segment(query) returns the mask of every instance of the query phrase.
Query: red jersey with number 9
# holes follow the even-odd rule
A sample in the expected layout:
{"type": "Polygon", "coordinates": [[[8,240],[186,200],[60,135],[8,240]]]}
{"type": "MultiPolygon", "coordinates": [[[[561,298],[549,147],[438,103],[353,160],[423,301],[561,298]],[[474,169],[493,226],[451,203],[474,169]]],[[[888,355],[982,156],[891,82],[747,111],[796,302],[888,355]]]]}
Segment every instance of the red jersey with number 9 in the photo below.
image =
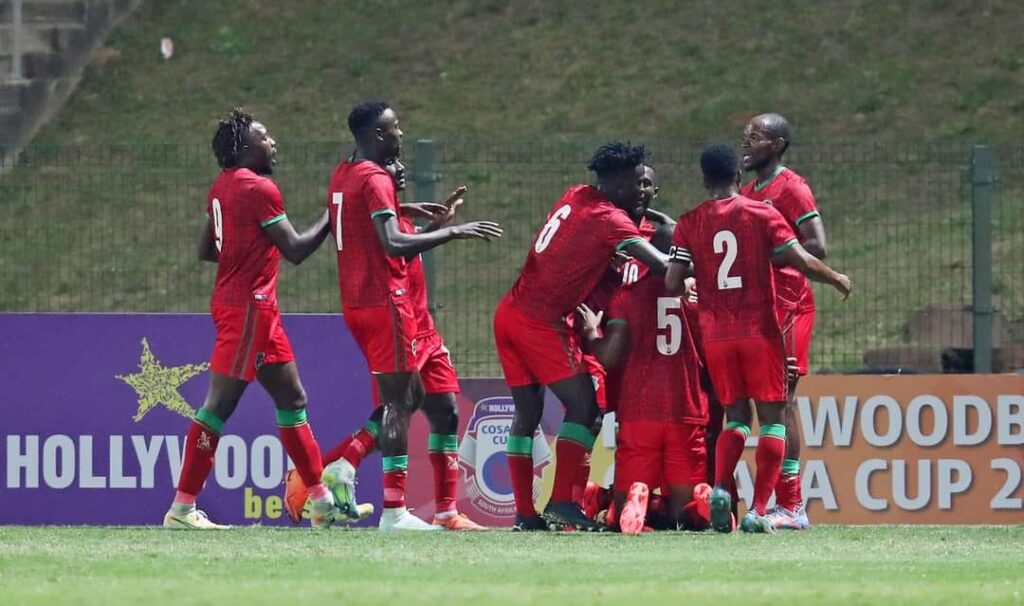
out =
{"type": "Polygon", "coordinates": [[[681,216],[674,231],[671,261],[693,264],[697,286],[701,336],[704,342],[751,337],[781,337],[775,310],[775,294],[772,255],[798,243],[795,234],[780,213],[772,206],[737,195],[730,198],[706,201],[693,210],[681,216]]]}
{"type": "Polygon", "coordinates": [[[280,252],[264,232],[264,228],[286,218],[281,192],[272,180],[245,168],[224,169],[218,176],[208,194],[207,211],[213,231],[215,245],[219,253],[217,274],[210,304],[243,307],[251,303],[260,306],[277,306],[276,288],[279,269],[280,252]]]}
{"type": "Polygon", "coordinates": [[[533,244],[519,277],[510,292],[511,303],[541,322],[557,322],[570,313],[592,292],[611,262],[615,252],[642,239],[639,230],[624,210],[618,208],[597,189],[587,184],[570,187],[554,206],[533,244]]]}

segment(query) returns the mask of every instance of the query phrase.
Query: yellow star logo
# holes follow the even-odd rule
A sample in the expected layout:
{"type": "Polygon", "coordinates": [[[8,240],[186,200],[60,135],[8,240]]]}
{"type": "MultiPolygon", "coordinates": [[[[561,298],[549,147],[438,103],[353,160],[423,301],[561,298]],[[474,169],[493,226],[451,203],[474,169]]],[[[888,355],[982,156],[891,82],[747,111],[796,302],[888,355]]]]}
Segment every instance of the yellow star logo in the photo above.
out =
{"type": "Polygon", "coordinates": [[[151,351],[147,338],[142,338],[142,352],[139,365],[140,372],[128,375],[116,375],[115,377],[133,388],[139,396],[137,413],[132,417],[137,423],[153,408],[160,404],[187,418],[193,418],[195,414],[194,408],[178,393],[178,388],[191,378],[207,370],[209,363],[195,364],[164,368],[151,351]]]}

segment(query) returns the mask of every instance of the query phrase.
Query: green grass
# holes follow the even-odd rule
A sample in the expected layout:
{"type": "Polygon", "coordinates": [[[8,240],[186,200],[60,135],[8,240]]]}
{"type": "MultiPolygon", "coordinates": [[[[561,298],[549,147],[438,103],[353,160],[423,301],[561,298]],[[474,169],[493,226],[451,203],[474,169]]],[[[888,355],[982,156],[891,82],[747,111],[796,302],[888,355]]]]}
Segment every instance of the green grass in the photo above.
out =
{"type": "Polygon", "coordinates": [[[498,532],[474,534],[386,535],[371,531],[314,532],[250,527],[212,535],[136,528],[0,528],[0,581],[7,604],[106,603],[183,604],[298,604],[302,603],[411,604],[678,604],[686,602],[820,604],[1020,604],[1024,590],[1023,527],[893,527],[818,527],[809,532],[759,536],[671,533],[626,537],[619,535],[517,534],[498,532]]]}

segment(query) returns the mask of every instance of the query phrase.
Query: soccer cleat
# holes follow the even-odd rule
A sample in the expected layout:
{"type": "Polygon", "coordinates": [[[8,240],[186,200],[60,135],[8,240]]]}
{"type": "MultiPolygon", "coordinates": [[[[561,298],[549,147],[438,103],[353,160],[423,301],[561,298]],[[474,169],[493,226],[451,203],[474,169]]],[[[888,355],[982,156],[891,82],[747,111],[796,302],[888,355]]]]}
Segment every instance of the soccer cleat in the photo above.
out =
{"type": "Polygon", "coordinates": [[[535,515],[528,517],[524,517],[516,513],[515,523],[512,527],[512,531],[517,532],[546,531],[548,530],[548,523],[539,515],[535,515]]]}
{"type": "Polygon", "coordinates": [[[760,516],[753,510],[749,510],[740,522],[740,529],[746,533],[755,533],[774,534],[776,531],[771,519],[767,516],[760,516]]]}
{"type": "Polygon", "coordinates": [[[308,492],[297,471],[294,468],[287,471],[284,482],[285,487],[284,500],[284,507],[287,514],[294,524],[300,524],[302,515],[308,496],[308,492]]]}
{"type": "Polygon", "coordinates": [[[610,503],[610,491],[596,483],[592,482],[588,482],[584,491],[582,502],[582,508],[585,514],[588,518],[596,520],[597,514],[602,510],[607,508],[610,503]]]}
{"type": "Polygon", "coordinates": [[[320,480],[331,492],[338,507],[350,517],[358,520],[358,507],[355,494],[355,468],[343,458],[328,464],[324,469],[320,480]]]}
{"type": "Polygon", "coordinates": [[[487,530],[487,528],[473,521],[464,514],[460,513],[444,518],[434,517],[433,524],[446,530],[455,531],[480,531],[487,530]]]}
{"type": "Polygon", "coordinates": [[[728,533],[733,531],[735,526],[732,514],[732,499],[730,493],[724,488],[720,486],[712,490],[709,500],[710,518],[712,527],[715,531],[723,533],[728,533]]]}
{"type": "Polygon", "coordinates": [[[706,483],[702,483],[695,486],[693,490],[693,497],[696,507],[698,515],[705,520],[710,520],[711,516],[710,511],[710,498],[712,491],[711,486],[706,483]]]}
{"type": "Polygon", "coordinates": [[[205,512],[194,508],[184,514],[177,514],[170,510],[165,514],[162,527],[170,529],[201,530],[222,530],[231,528],[230,526],[217,524],[209,520],[205,512]]]}
{"type": "Polygon", "coordinates": [[[440,526],[429,524],[409,512],[406,507],[401,507],[397,508],[385,508],[382,513],[379,524],[379,530],[384,531],[432,531],[441,530],[440,526]]]}
{"type": "Polygon", "coordinates": [[[310,516],[311,526],[315,529],[325,529],[340,523],[345,523],[349,521],[349,517],[346,512],[341,510],[332,500],[327,501],[311,501],[310,516]]]}
{"type": "Polygon", "coordinates": [[[801,506],[796,513],[782,506],[777,506],[766,514],[771,520],[776,529],[797,530],[802,530],[810,527],[810,523],[807,515],[805,506],[801,506]]]}
{"type": "Polygon", "coordinates": [[[644,531],[647,508],[649,497],[649,490],[646,484],[639,482],[634,482],[631,486],[627,496],[627,500],[619,517],[619,523],[620,531],[624,534],[639,534],[644,531]]]}
{"type": "Polygon", "coordinates": [[[543,517],[551,529],[589,531],[601,531],[605,529],[585,516],[582,510],[572,501],[557,503],[549,503],[543,513],[543,517]]]}

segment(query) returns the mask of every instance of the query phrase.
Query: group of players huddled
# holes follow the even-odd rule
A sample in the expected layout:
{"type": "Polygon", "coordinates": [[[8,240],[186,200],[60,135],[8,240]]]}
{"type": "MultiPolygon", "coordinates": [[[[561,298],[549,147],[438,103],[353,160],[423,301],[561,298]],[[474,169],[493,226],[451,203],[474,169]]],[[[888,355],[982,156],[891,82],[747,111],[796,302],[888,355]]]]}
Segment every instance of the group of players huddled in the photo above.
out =
{"type": "MultiPolygon", "coordinates": [[[[699,159],[709,199],[676,220],[650,207],[659,194],[657,176],[642,147],[614,141],[600,147],[589,162],[597,184],[571,186],[553,206],[531,247],[518,279],[497,307],[493,324],[497,352],[516,407],[506,453],[517,512],[513,531],[616,529],[632,535],[653,528],[734,531],[738,498],[734,476],[756,412],[760,426],[753,503],[738,525],[750,533],[809,527],[800,491],[799,436],[793,393],[799,377],[806,374],[815,309],[807,278],[832,285],[846,298],[851,281],[825,265],[825,230],[808,184],[781,162],[791,140],[788,122],[776,113],[751,118],[742,135],[742,157],[729,145],[709,145],[699,159]],[[534,507],[533,440],[541,420],[546,387],[560,399],[566,414],[555,443],[556,464],[550,501],[540,514],[534,507]],[[604,413],[615,411],[617,423],[614,483],[610,490],[589,482],[591,453],[604,413]],[[741,168],[757,175],[741,188],[741,168]],[[777,506],[766,508],[774,491],[777,506]]],[[[398,193],[406,187],[398,115],[387,103],[371,101],[355,105],[347,119],[356,150],[331,173],[324,212],[309,229],[298,233],[289,220],[272,174],[277,146],[264,125],[237,108],[219,123],[212,146],[222,170],[209,192],[198,258],[219,264],[210,306],[216,332],[207,397],[189,429],[177,492],[163,523],[168,528],[219,529],[194,503],[212,467],[220,433],[250,381],[257,378],[275,402],[281,442],[294,465],[285,478],[285,507],[294,522],[308,515],[314,528],[349,523],[371,516],[374,507],[355,501],[355,472],[364,458],[379,447],[383,464],[382,530],[484,530],[458,509],[458,375],[428,310],[426,281],[420,253],[456,239],[496,239],[503,231],[491,220],[451,224],[467,190],[462,186],[443,202],[400,203],[398,193]],[[343,318],[372,372],[374,409],[365,424],[328,452],[321,451],[306,418],[306,398],[277,305],[276,286],[280,255],[298,265],[330,237],[336,249],[343,318]],[[427,415],[436,507],[430,524],[405,507],[409,418],[418,409],[427,415]]]]}

